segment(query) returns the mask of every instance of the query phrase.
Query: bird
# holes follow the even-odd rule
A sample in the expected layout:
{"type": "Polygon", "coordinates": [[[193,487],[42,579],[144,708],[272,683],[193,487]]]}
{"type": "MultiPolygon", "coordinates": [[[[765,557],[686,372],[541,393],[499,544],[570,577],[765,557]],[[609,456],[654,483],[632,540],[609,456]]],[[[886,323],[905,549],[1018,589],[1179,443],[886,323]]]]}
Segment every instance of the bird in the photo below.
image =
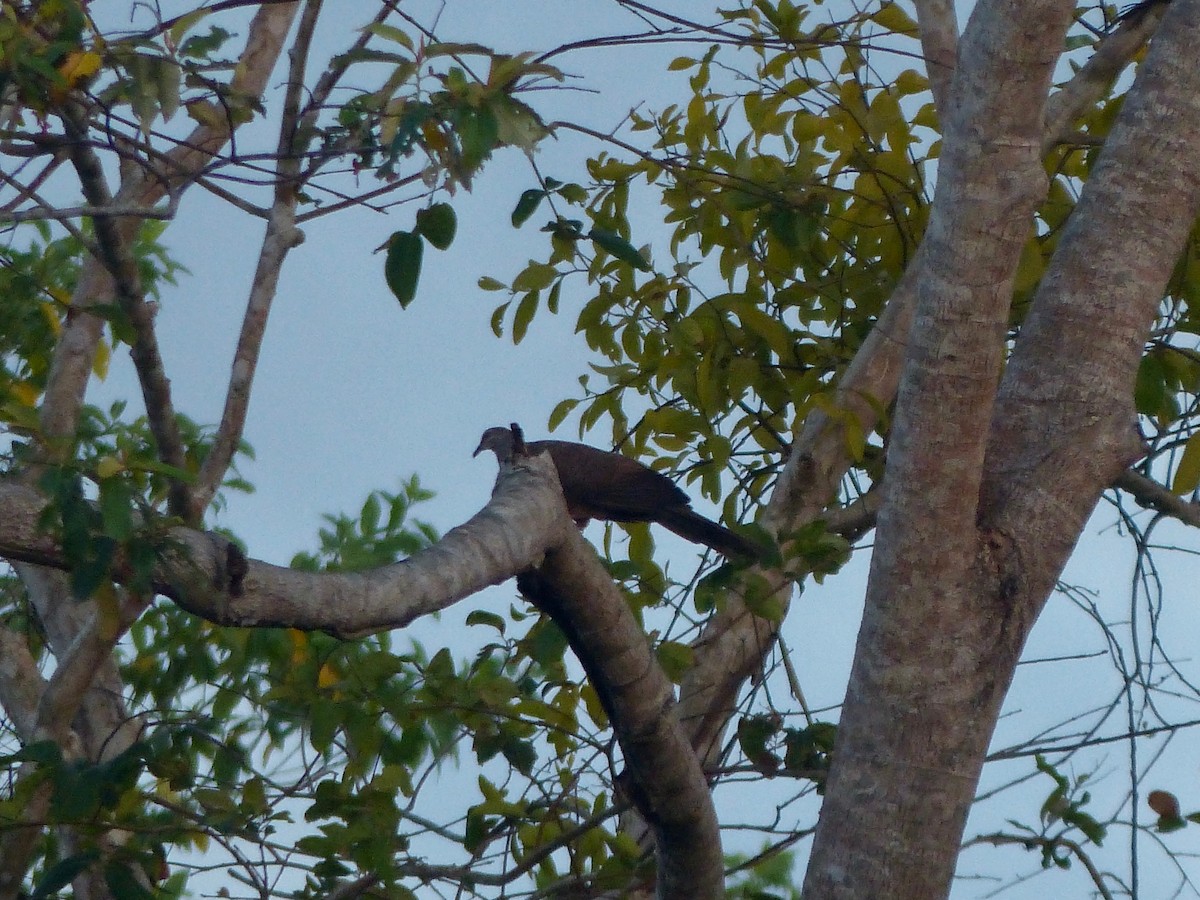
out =
{"type": "Polygon", "coordinates": [[[727,557],[756,558],[760,553],[754,544],[693,510],[688,497],[672,480],[630,457],[579,443],[555,440],[532,441],[525,444],[515,428],[493,427],[485,431],[473,456],[490,449],[501,465],[512,462],[520,440],[528,454],[547,452],[555,466],[569,513],[581,529],[591,518],[619,522],[655,522],[689,541],[705,545],[727,557]]]}

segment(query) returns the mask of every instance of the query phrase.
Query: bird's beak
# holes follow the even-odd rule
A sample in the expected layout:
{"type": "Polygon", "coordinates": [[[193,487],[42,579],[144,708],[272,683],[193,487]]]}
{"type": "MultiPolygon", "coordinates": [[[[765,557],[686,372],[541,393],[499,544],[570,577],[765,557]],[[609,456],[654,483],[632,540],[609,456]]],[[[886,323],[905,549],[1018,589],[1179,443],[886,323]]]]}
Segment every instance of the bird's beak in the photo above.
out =
{"type": "Polygon", "coordinates": [[[479,446],[478,445],[471,456],[476,457],[485,449],[482,442],[481,442],[479,446]]]}

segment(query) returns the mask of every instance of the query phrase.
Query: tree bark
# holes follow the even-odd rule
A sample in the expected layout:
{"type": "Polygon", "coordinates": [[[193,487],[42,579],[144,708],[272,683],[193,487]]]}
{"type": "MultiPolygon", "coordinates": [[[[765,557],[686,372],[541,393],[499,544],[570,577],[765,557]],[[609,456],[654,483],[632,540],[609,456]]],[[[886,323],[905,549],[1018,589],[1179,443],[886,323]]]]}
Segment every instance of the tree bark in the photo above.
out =
{"type": "Polygon", "coordinates": [[[1026,638],[1101,492],[1138,455],[1132,401],[1133,378],[1163,287],[1198,211],[1200,155],[1192,142],[1200,83],[1189,48],[1200,38],[1200,1],[1186,0],[1172,5],[1034,301],[1012,360],[1000,378],[1012,270],[1043,182],[1035,146],[1046,88],[1070,10],[1059,4],[982,4],[965,33],[920,287],[920,302],[900,391],[863,623],[805,890],[806,898],[895,898],[947,896],[961,836],[991,732],[1026,638]],[[1024,22],[1038,22],[1037,31],[1022,32],[1024,22]]]}

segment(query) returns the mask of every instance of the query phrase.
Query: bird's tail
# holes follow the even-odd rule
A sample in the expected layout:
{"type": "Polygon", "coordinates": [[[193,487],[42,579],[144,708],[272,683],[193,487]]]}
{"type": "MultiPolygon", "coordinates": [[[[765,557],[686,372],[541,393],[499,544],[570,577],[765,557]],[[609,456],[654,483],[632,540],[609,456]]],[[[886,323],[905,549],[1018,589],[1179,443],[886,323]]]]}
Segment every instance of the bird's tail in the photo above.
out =
{"type": "Polygon", "coordinates": [[[676,534],[690,541],[703,544],[729,558],[757,559],[761,554],[758,547],[754,544],[719,524],[704,517],[690,508],[683,508],[665,511],[656,518],[659,523],[676,534]]]}

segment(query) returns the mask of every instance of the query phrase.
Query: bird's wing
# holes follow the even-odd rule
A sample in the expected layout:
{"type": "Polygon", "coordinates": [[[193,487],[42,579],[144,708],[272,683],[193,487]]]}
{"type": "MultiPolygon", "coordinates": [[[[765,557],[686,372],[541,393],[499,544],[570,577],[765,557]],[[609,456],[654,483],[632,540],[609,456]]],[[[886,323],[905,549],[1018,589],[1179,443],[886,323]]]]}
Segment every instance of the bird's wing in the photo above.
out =
{"type": "Polygon", "coordinates": [[[666,509],[687,508],[689,501],[687,496],[668,478],[629,457],[576,443],[556,441],[539,441],[530,445],[531,450],[547,450],[555,464],[568,506],[576,518],[601,518],[617,521],[654,521],[666,509]]]}

